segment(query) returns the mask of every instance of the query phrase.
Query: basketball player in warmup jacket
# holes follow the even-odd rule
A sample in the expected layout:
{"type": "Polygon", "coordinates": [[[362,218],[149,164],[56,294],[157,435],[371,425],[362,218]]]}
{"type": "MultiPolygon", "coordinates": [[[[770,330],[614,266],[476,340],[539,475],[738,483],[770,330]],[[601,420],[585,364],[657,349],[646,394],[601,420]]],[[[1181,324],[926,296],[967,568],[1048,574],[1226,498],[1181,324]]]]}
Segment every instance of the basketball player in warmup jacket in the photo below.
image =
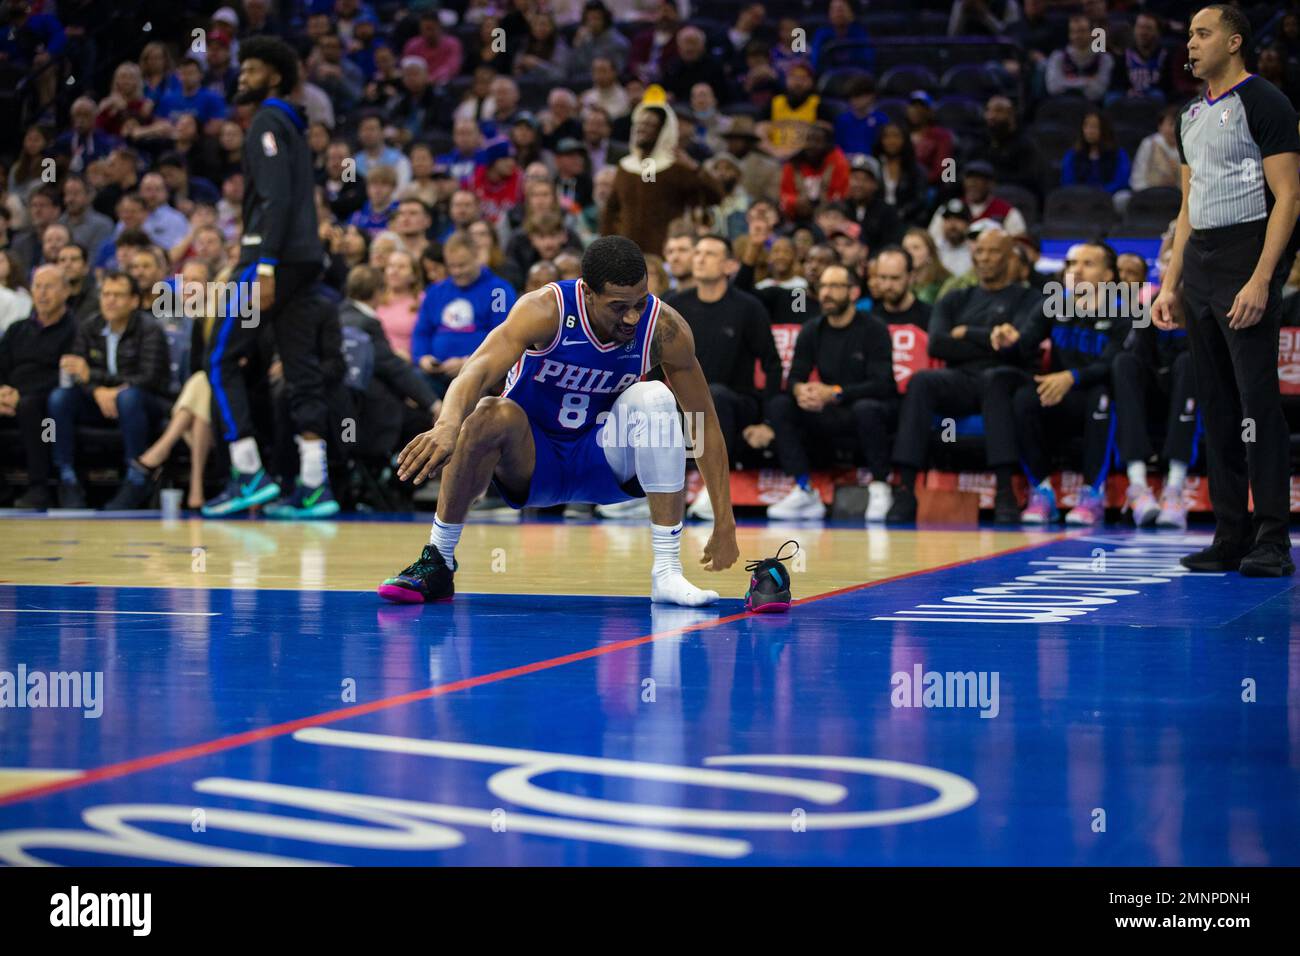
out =
{"type": "Polygon", "coordinates": [[[251,296],[252,321],[245,320],[247,302],[230,302],[216,324],[206,366],[213,393],[212,421],[215,434],[228,445],[233,471],[225,490],[201,509],[205,517],[225,517],[267,503],[269,518],[324,518],[340,510],[327,482],[325,437],[330,424],[319,344],[320,327],[325,315],[309,292],[322,270],[323,261],[314,198],[310,151],[304,134],[308,124],[299,108],[285,99],[298,86],[299,64],[293,50],[275,37],[254,37],[242,44],[237,103],[256,106],[242,154],[245,188],[239,261],[236,269],[238,297],[251,296]],[[281,497],[280,485],[264,470],[255,434],[249,394],[240,362],[256,352],[263,319],[269,322],[288,388],[290,412],[300,456],[300,473],[293,490],[281,497]]]}
{"type": "Polygon", "coordinates": [[[454,552],[470,505],[491,483],[512,508],[541,507],[577,501],[608,505],[644,495],[650,504],[654,558],[650,597],[657,602],[699,607],[717,601],[718,593],[693,586],[683,575],[680,558],[686,449],[677,405],[695,421],[703,417],[699,464],[715,513],[715,525],[700,562],[704,570],[725,571],[738,559],[724,440],[706,381],[696,358],[692,333],[681,315],[648,292],[645,260],[636,243],[618,235],[593,241],[582,258],[582,278],[553,283],[520,298],[507,317],[468,359],[448,392],[436,426],[412,440],[399,455],[398,477],[420,483],[444,471],[430,541],[418,560],[377,588],[383,598],[404,604],[443,600],[453,597],[454,552]],[[483,396],[504,375],[507,383],[501,396],[483,396]],[[644,380],[659,365],[668,383],[644,380]]]}

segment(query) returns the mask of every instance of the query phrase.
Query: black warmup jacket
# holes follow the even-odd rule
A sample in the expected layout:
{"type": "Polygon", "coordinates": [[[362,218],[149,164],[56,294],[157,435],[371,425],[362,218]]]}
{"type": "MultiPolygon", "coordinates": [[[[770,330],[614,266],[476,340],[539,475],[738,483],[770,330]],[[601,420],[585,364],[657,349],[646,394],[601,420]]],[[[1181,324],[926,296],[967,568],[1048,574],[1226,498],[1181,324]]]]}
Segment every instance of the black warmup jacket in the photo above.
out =
{"type": "Polygon", "coordinates": [[[243,204],[243,233],[239,266],[246,267],[263,260],[276,264],[321,263],[324,249],[319,240],[314,191],[315,176],[310,153],[305,137],[306,121],[296,107],[276,97],[268,97],[255,114],[245,139],[243,154],[245,189],[243,204]]]}

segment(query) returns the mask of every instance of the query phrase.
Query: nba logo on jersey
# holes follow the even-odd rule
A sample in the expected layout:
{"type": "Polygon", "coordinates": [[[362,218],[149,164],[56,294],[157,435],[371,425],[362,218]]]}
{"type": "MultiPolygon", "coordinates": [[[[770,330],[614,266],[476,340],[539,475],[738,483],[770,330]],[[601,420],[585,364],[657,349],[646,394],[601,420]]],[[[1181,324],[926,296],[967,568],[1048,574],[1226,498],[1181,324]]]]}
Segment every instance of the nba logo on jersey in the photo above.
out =
{"type": "Polygon", "coordinates": [[[1220,115],[1218,126],[1222,128],[1226,127],[1226,124],[1231,111],[1231,107],[1224,109],[1220,115]]]}

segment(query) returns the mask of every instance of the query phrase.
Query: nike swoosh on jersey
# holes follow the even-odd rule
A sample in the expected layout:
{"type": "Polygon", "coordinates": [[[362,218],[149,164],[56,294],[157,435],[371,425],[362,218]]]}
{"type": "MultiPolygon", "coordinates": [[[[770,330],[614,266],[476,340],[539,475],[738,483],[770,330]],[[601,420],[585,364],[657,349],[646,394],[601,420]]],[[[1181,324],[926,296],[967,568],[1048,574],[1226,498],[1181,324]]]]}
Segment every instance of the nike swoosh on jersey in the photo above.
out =
{"type": "Polygon", "coordinates": [[[562,345],[566,345],[586,344],[588,340],[584,339],[569,340],[568,338],[562,340],[562,345]]]}

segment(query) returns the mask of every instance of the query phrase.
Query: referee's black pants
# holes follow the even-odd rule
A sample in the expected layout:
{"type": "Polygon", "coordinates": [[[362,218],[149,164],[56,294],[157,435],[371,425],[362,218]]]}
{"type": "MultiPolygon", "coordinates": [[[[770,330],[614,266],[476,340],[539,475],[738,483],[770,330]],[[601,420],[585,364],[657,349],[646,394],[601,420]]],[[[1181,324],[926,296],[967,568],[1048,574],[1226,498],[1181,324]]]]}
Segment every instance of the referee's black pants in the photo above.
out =
{"type": "Polygon", "coordinates": [[[1281,402],[1277,367],[1283,284],[1291,263],[1283,260],[1270,279],[1266,312],[1258,323],[1246,329],[1229,330],[1227,314],[1235,297],[1255,269],[1263,249],[1267,219],[1215,229],[1192,231],[1184,253],[1182,300],[1186,317],[1196,396],[1204,422],[1210,497],[1216,520],[1215,540],[1237,548],[1272,543],[1289,549],[1289,433],[1281,402]],[[1248,509],[1248,493],[1254,492],[1254,527],[1248,509]]]}
{"type": "MultiPolygon", "coordinates": [[[[262,322],[270,325],[288,389],[291,415],[296,434],[311,432],[323,438],[328,434],[328,416],[323,375],[317,350],[320,309],[310,290],[321,270],[319,263],[281,263],[276,269],[274,303],[254,318],[243,318],[236,302],[215,325],[206,365],[212,390],[212,421],[215,434],[227,443],[255,434],[247,386],[239,361],[255,353],[262,322]]],[[[255,277],[255,266],[242,267],[231,277],[241,297],[248,294],[255,277]]]]}

